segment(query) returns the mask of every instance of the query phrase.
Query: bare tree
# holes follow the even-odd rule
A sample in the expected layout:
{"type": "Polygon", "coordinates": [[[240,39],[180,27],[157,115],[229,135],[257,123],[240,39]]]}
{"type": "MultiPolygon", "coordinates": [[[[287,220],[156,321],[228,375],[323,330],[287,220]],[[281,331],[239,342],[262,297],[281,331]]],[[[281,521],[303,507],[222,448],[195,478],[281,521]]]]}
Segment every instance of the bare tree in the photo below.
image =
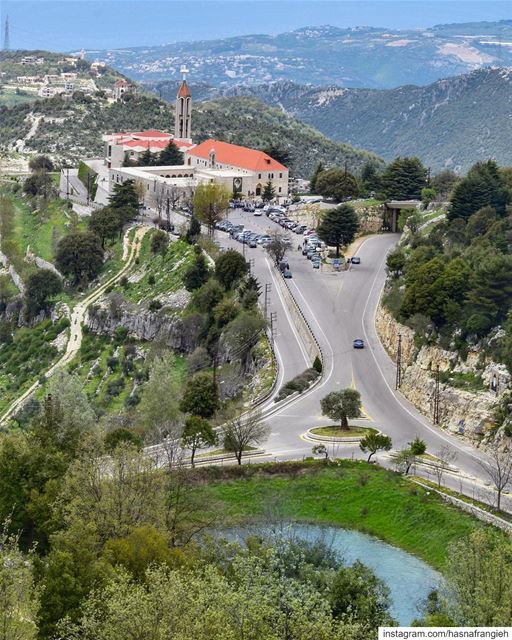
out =
{"type": "Polygon", "coordinates": [[[163,183],[157,182],[155,185],[155,190],[153,195],[153,199],[157,213],[158,221],[161,222],[162,216],[164,209],[166,201],[166,187],[163,183]]]}
{"type": "Polygon", "coordinates": [[[276,265],[283,261],[289,246],[287,240],[287,236],[283,233],[276,229],[270,235],[271,238],[269,243],[267,246],[267,250],[276,265]]]}
{"type": "Polygon", "coordinates": [[[508,450],[502,450],[494,449],[490,454],[487,460],[481,460],[480,465],[493,483],[497,493],[497,510],[501,511],[501,500],[502,494],[512,482],[512,453],[508,450]]]}
{"type": "Polygon", "coordinates": [[[443,476],[445,471],[449,469],[450,465],[454,462],[457,456],[456,452],[451,449],[448,445],[444,445],[438,452],[434,453],[438,460],[435,464],[434,469],[434,473],[437,480],[438,486],[441,486],[443,476]]]}
{"type": "Polygon", "coordinates": [[[269,427],[262,420],[261,412],[253,412],[247,415],[239,415],[228,420],[222,429],[223,433],[224,446],[226,450],[234,453],[239,465],[241,465],[242,457],[245,450],[250,446],[259,444],[263,442],[268,438],[270,431],[269,427]]]}
{"type": "Polygon", "coordinates": [[[399,451],[393,456],[395,465],[398,472],[402,473],[406,476],[412,468],[414,472],[416,460],[416,455],[412,451],[410,446],[399,451]]]}

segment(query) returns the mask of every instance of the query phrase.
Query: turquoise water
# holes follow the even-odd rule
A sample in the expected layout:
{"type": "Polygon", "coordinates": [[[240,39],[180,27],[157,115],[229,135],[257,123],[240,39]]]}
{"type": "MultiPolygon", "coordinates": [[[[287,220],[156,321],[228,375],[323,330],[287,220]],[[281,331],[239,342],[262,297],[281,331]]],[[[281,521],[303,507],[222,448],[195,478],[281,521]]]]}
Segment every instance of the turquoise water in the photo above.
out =
{"type": "Polygon", "coordinates": [[[425,563],[404,551],[360,532],[333,527],[292,523],[273,528],[269,526],[256,527],[252,526],[219,531],[217,533],[228,539],[242,540],[249,535],[274,536],[296,538],[312,541],[321,540],[340,555],[344,563],[350,565],[359,560],[372,569],[376,575],[389,586],[392,603],[391,612],[400,625],[406,626],[420,614],[420,608],[431,590],[439,586],[442,580],[441,575],[425,563]]]}

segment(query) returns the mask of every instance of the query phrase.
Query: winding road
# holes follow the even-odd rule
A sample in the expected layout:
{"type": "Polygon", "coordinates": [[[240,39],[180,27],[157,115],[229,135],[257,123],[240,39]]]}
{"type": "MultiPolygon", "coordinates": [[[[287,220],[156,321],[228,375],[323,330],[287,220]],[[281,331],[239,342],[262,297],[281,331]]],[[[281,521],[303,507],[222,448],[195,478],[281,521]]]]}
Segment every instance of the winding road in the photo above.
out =
{"type": "MultiPolygon", "coordinates": [[[[123,256],[124,266],[114,275],[95,289],[76,305],[71,312],[69,338],[64,353],[45,373],[46,378],[51,377],[54,373],[72,360],[80,349],[82,338],[82,324],[89,306],[94,303],[105,293],[106,289],[117,282],[126,274],[133,264],[140,250],[141,240],[150,227],[143,226],[135,228],[133,241],[129,237],[133,227],[127,230],[123,239],[123,256]]],[[[37,381],[13,402],[0,418],[0,425],[4,424],[23,404],[37,389],[41,384],[37,381]]]]}
{"type": "MultiPolygon", "coordinates": [[[[312,390],[277,409],[272,399],[261,408],[273,430],[265,448],[276,458],[297,458],[311,454],[312,443],[303,438],[309,428],[330,422],[320,414],[320,401],[329,391],[352,386],[361,392],[364,418],[351,422],[364,426],[375,426],[391,437],[396,451],[418,436],[425,441],[429,452],[435,453],[447,445],[456,455],[455,464],[461,472],[457,474],[445,473],[445,484],[458,491],[490,499],[492,491],[481,463],[486,457],[484,452],[473,447],[460,437],[433,425],[399,392],[395,391],[395,364],[383,348],[375,328],[375,314],[386,279],[386,255],[398,242],[399,234],[387,234],[372,236],[362,240],[357,251],[362,263],[340,273],[315,270],[296,248],[301,238],[292,233],[293,244],[286,257],[293,275],[287,284],[321,347],[324,360],[324,376],[312,390]],[[366,349],[353,350],[354,338],[364,338],[366,349]]],[[[272,281],[270,311],[277,311],[276,351],[280,366],[280,379],[289,380],[310,365],[296,330],[277,287],[276,278],[281,278],[271,267],[265,251],[260,248],[252,249],[245,247],[246,257],[252,261],[252,270],[262,285],[272,281]]],[[[277,226],[265,217],[257,218],[249,214],[237,211],[229,215],[231,220],[261,233],[277,226]]],[[[357,445],[340,445],[334,455],[359,458],[364,456],[357,445]]],[[[221,244],[240,250],[240,244],[219,232],[221,244]]],[[[388,453],[376,456],[381,464],[392,466],[388,453]]],[[[512,507],[510,497],[505,497],[503,506],[512,507]]],[[[418,467],[418,474],[427,475],[418,467]]]]}

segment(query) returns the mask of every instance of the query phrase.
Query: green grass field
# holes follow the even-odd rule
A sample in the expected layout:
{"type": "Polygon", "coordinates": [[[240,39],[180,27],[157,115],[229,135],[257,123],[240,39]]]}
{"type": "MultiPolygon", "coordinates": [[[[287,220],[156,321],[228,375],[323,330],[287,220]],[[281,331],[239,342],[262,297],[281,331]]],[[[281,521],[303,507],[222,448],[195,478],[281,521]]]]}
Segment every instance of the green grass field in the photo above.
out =
{"type": "Polygon", "coordinates": [[[349,438],[354,437],[365,436],[371,433],[376,433],[377,429],[366,427],[350,426],[348,431],[340,429],[339,425],[330,425],[311,429],[311,432],[317,435],[331,437],[345,437],[349,438]]]}
{"type": "Polygon", "coordinates": [[[375,536],[420,557],[434,567],[442,570],[445,564],[448,546],[482,524],[471,516],[447,504],[436,494],[415,485],[398,474],[364,462],[343,460],[327,467],[316,461],[301,469],[301,465],[295,465],[295,473],[286,473],[286,465],[280,465],[272,471],[269,465],[249,465],[238,473],[252,474],[251,477],[233,480],[211,481],[198,489],[209,501],[221,521],[226,525],[231,525],[264,520],[270,517],[306,522],[321,523],[359,530],[375,536]]]}
{"type": "Polygon", "coordinates": [[[0,204],[0,214],[2,218],[2,248],[22,277],[26,277],[34,268],[24,260],[29,245],[34,254],[48,261],[53,261],[57,245],[60,239],[74,230],[85,230],[86,224],[73,212],[68,210],[66,202],[58,198],[51,200],[44,209],[32,212],[26,199],[10,194],[4,194],[0,204]]]}
{"type": "Polygon", "coordinates": [[[121,291],[126,299],[136,303],[147,301],[157,298],[162,295],[171,293],[183,288],[183,276],[193,259],[194,252],[192,246],[181,240],[171,242],[165,256],[151,254],[151,238],[154,232],[150,231],[143,238],[137,264],[132,271],[132,281],[123,287],[118,285],[116,288],[121,291]]]}

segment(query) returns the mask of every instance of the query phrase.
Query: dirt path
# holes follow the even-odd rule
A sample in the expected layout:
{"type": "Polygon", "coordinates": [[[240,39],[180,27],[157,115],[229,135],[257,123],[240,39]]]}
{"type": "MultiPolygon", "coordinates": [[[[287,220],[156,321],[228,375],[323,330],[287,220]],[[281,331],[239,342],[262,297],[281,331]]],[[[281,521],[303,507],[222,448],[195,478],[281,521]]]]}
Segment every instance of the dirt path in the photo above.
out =
{"type": "MultiPolygon", "coordinates": [[[[143,236],[151,227],[136,227],[134,240],[130,241],[129,234],[132,229],[128,229],[123,240],[123,254],[122,258],[125,264],[117,273],[97,288],[73,308],[70,321],[70,335],[65,351],[58,361],[46,372],[45,377],[49,378],[59,369],[71,361],[80,349],[82,338],[82,325],[88,308],[102,296],[108,287],[120,280],[130,269],[139,253],[143,236]]],[[[11,404],[0,418],[0,425],[5,423],[16,411],[34,392],[41,384],[37,381],[11,404]]]]}
{"type": "Polygon", "coordinates": [[[32,113],[28,115],[31,120],[31,127],[29,131],[23,139],[21,139],[21,143],[17,149],[19,153],[23,153],[27,151],[26,146],[27,141],[34,137],[40,123],[42,116],[35,116],[34,117],[32,113]]]}

